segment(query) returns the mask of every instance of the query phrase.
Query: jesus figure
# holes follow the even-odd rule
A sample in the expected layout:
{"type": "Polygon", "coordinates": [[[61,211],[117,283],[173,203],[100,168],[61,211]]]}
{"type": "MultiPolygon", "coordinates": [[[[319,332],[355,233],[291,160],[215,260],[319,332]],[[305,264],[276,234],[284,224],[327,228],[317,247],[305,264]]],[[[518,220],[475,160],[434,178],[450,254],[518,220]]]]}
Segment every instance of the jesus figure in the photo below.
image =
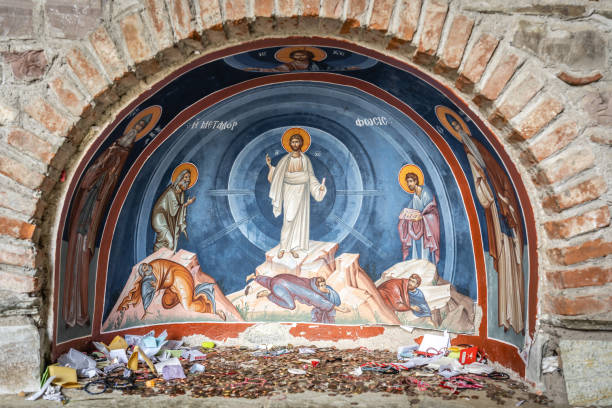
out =
{"type": "Polygon", "coordinates": [[[289,153],[280,159],[276,166],[272,165],[270,157],[266,154],[266,162],[269,169],[268,180],[271,184],[269,196],[272,201],[273,213],[276,218],[283,212],[283,222],[280,239],[280,247],[277,257],[282,258],[288,250],[294,258],[299,258],[298,250],[309,250],[310,194],[318,202],[322,201],[326,194],[325,178],[320,184],[315,176],[311,161],[304,153],[310,143],[310,135],[302,128],[291,128],[285,132],[282,139],[284,147],[289,153]]]}

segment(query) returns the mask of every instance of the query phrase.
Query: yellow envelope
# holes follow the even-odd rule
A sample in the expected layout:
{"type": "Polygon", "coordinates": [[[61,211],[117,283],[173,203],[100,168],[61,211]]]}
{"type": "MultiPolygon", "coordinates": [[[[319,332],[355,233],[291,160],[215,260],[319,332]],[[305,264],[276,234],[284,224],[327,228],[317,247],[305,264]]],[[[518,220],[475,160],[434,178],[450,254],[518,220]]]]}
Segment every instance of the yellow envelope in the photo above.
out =
{"type": "Polygon", "coordinates": [[[155,374],[157,374],[157,373],[153,364],[151,360],[147,357],[145,353],[140,350],[139,346],[135,346],[134,349],[134,354],[139,353],[148,366],[151,371],[155,374]]]}
{"type": "Polygon", "coordinates": [[[139,355],[138,351],[134,350],[128,361],[127,366],[130,370],[135,371],[138,369],[138,355],[139,355]]]}
{"type": "Polygon", "coordinates": [[[53,376],[57,377],[51,382],[55,385],[60,385],[65,388],[78,388],[83,387],[77,381],[77,373],[75,368],[52,365],[47,368],[49,368],[49,376],[53,376]]]}
{"type": "Polygon", "coordinates": [[[110,350],[123,349],[127,349],[128,345],[124,338],[120,336],[116,336],[108,346],[109,351],[110,350]]]}

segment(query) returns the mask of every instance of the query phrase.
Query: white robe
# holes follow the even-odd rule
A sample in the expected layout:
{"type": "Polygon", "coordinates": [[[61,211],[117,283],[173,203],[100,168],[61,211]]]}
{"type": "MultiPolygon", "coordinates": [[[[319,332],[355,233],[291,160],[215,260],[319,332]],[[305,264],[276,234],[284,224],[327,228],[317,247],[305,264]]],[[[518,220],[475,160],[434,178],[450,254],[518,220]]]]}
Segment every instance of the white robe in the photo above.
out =
{"type": "Polygon", "coordinates": [[[276,167],[271,165],[267,180],[271,183],[269,196],[272,202],[274,216],[279,217],[282,207],[283,219],[280,241],[280,250],[308,250],[309,246],[310,200],[310,193],[316,201],[321,202],[327,193],[325,186],[320,190],[321,185],[315,177],[310,159],[303,152],[299,158],[291,158],[291,154],[287,154],[277,163],[276,167]],[[300,167],[296,161],[301,161],[302,171],[289,172],[289,167],[300,167]],[[292,159],[294,163],[290,166],[292,159]]]}

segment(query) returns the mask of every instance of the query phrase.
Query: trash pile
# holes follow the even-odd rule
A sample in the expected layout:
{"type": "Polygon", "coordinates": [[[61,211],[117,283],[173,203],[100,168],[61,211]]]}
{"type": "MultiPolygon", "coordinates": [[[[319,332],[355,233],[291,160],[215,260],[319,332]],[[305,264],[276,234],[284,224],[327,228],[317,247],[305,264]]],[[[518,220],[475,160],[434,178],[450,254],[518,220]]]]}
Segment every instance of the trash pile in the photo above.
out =
{"type": "Polygon", "coordinates": [[[450,346],[449,336],[425,335],[419,344],[399,347],[396,353],[363,348],[339,350],[335,348],[295,347],[288,345],[284,347],[217,347],[211,342],[204,342],[198,347],[184,346],[182,341],[168,340],[166,331],[157,336],[152,332],[144,336],[116,336],[109,345],[92,342],[97,351],[87,354],[73,349],[59,357],[57,363],[49,366],[43,376],[41,390],[26,399],[34,400],[39,398],[67,402],[60,388],[78,388],[91,395],[120,391],[124,394],[146,397],[157,395],[203,397],[213,396],[255,398],[308,391],[322,392],[332,396],[340,394],[348,396],[369,392],[380,392],[388,394],[404,394],[410,397],[422,395],[447,399],[465,398],[479,399],[478,391],[486,393],[486,397],[499,404],[504,404],[511,400],[517,407],[527,400],[541,404],[549,404],[548,398],[530,392],[524,384],[510,379],[506,373],[495,371],[476,347],[466,345],[450,346]]]}

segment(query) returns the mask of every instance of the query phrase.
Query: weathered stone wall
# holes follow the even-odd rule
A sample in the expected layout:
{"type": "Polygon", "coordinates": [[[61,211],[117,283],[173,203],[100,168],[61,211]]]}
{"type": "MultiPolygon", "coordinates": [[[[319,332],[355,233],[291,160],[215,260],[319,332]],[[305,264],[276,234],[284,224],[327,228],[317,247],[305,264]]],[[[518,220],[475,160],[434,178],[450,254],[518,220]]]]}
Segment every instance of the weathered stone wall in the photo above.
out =
{"type": "MultiPolygon", "coordinates": [[[[221,47],[267,36],[312,35],[341,38],[373,48],[420,67],[455,90],[490,125],[518,167],[530,193],[537,221],[539,269],[538,335],[548,334],[548,349],[553,350],[561,337],[590,339],[588,330],[610,331],[612,327],[612,231],[610,227],[610,189],[612,129],[612,3],[605,1],[569,0],[544,1],[462,0],[117,0],[0,0],[0,273],[0,330],[7,328],[27,340],[22,353],[38,340],[43,354],[31,362],[22,383],[7,380],[12,370],[0,369],[0,392],[35,388],[36,368],[47,349],[51,304],[54,241],[64,190],[78,159],[116,112],[157,80],[201,54],[221,47]]],[[[529,365],[536,374],[539,362],[531,360],[529,365]]],[[[2,347],[19,348],[19,342],[2,347]]]]}

